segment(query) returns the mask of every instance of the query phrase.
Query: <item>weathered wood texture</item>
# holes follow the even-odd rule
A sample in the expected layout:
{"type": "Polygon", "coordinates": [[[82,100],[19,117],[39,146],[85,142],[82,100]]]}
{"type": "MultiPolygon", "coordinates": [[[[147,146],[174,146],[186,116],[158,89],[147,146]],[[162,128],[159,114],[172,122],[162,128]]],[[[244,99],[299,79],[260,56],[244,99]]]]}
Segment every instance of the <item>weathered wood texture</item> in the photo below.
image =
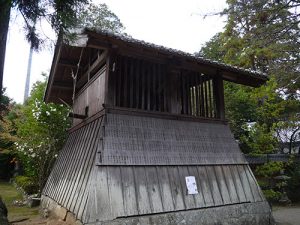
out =
{"type": "Polygon", "coordinates": [[[102,166],[94,167],[91,177],[91,181],[89,187],[89,195],[83,216],[79,218],[85,222],[104,221],[110,220],[121,217],[168,212],[210,207],[248,202],[256,202],[265,201],[251,173],[248,165],[223,165],[221,166],[102,166]],[[199,193],[195,195],[188,195],[185,180],[185,176],[195,176],[199,193]]]}
{"type": "MultiPolygon", "coordinates": [[[[73,106],[73,112],[77,114],[84,115],[85,115],[85,112],[87,106],[88,108],[88,115],[91,116],[103,109],[104,98],[105,76],[104,77],[105,71],[105,67],[103,67],[90,81],[85,88],[82,89],[78,94],[75,99],[73,106]]],[[[82,120],[80,119],[74,119],[73,124],[74,125],[75,125],[79,124],[82,120]]]]}
{"type": "Polygon", "coordinates": [[[100,143],[101,124],[102,118],[100,118],[75,131],[70,134],[64,147],[61,151],[59,156],[43,191],[43,195],[49,196],[52,199],[78,216],[83,210],[87,200],[87,185],[90,178],[90,174],[91,170],[95,164],[95,154],[100,143]]]}
{"type": "Polygon", "coordinates": [[[219,90],[217,85],[214,85],[214,77],[198,72],[194,72],[170,66],[170,65],[124,56],[118,55],[112,59],[115,71],[110,73],[111,78],[109,85],[109,90],[115,93],[110,93],[111,97],[107,104],[120,107],[139,109],[150,111],[165,112],[211,118],[220,118],[221,113],[217,112],[216,102],[219,90]]]}
{"type": "Polygon", "coordinates": [[[98,153],[99,155],[97,165],[190,165],[194,164],[198,165],[219,164],[243,164],[247,163],[231,133],[228,125],[222,124],[194,122],[162,119],[147,117],[133,116],[117,114],[107,114],[104,126],[103,147],[98,153]]]}
{"type": "MultiPolygon", "coordinates": [[[[224,128],[217,126],[218,132],[210,129],[216,125],[214,124],[169,120],[131,116],[107,114],[80,128],[70,134],[67,141],[58,158],[54,168],[43,191],[43,195],[52,199],[60,205],[72,212],[79,219],[87,223],[99,221],[107,221],[118,217],[122,217],[169,212],[249,202],[265,201],[254,178],[247,164],[225,165],[226,159],[231,157],[231,149],[225,149],[220,145],[215,145],[220,140],[227,140],[231,138],[234,143],[233,136],[227,136],[223,133],[229,132],[227,126],[224,128]],[[107,141],[119,140],[117,133],[127,140],[125,145],[119,142],[111,151],[118,156],[107,165],[96,166],[101,160],[105,159],[105,146],[107,141]],[[180,156],[183,162],[187,162],[187,155],[198,157],[199,162],[191,161],[193,165],[172,165],[172,157],[176,155],[173,149],[181,151],[180,156]],[[195,176],[199,193],[195,195],[188,195],[185,180],[185,176],[195,176]],[[222,159],[218,165],[212,165],[217,163],[216,158],[206,152],[219,148],[224,149],[214,153],[222,159]],[[160,142],[154,139],[162,138],[169,145],[160,153],[162,142],[160,142]],[[114,127],[115,134],[108,130],[110,126],[116,126],[117,123],[119,127],[114,127]],[[126,156],[130,157],[132,165],[126,165],[126,156]],[[216,139],[209,139],[212,143],[207,143],[206,136],[217,137],[216,139]],[[124,146],[128,149],[130,154],[119,156],[120,152],[127,152],[124,146]],[[157,152],[150,157],[151,161],[146,160],[151,152],[157,152]],[[186,147],[182,149],[177,146],[182,142],[186,147]],[[162,165],[151,165],[147,163],[155,164],[154,159],[162,165]],[[224,150],[228,152],[227,156],[220,154],[224,150]],[[135,140],[137,134],[140,141],[135,140]],[[131,144],[136,147],[132,151],[131,144]],[[205,145],[197,146],[200,142],[205,145]],[[143,150],[149,153],[145,155],[143,150]],[[179,121],[184,123],[179,125],[179,121]],[[132,130],[137,130],[133,134],[132,130]],[[143,165],[139,165],[142,161],[143,165]]],[[[179,158],[176,163],[180,164],[179,158]]]]}

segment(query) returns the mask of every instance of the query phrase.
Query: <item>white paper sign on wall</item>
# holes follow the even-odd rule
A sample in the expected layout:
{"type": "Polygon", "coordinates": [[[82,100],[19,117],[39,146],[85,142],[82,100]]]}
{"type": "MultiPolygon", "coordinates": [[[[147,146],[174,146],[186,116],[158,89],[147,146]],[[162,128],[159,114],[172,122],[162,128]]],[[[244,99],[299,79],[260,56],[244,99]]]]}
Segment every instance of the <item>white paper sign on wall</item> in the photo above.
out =
{"type": "Polygon", "coordinates": [[[198,194],[198,191],[196,181],[194,176],[188,176],[186,177],[185,177],[187,189],[188,190],[188,194],[198,194]]]}

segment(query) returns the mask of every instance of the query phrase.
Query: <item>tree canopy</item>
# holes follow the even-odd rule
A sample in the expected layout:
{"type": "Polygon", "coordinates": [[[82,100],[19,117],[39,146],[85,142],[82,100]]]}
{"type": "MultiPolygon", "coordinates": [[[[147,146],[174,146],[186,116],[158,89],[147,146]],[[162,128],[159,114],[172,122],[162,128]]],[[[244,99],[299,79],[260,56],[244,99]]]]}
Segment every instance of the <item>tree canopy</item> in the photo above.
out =
{"type": "Polygon", "coordinates": [[[244,152],[265,153],[269,153],[274,150],[279,140],[276,136],[279,131],[288,127],[297,130],[299,118],[300,104],[299,100],[300,80],[300,71],[299,67],[300,59],[299,30],[299,17],[290,9],[297,6],[295,1],[270,1],[266,0],[258,1],[228,0],[228,7],[221,13],[227,16],[227,21],[224,31],[215,35],[200,51],[199,55],[226,63],[254,70],[258,70],[268,74],[270,81],[265,85],[257,89],[250,88],[229,83],[225,83],[225,91],[226,113],[230,121],[230,125],[244,152]]]}

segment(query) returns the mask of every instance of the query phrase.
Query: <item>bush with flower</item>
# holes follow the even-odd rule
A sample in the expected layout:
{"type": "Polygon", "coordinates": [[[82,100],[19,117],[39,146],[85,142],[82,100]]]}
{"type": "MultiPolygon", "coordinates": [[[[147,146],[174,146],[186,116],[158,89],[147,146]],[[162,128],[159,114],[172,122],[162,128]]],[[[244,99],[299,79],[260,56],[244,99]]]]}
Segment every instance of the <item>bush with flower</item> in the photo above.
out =
{"type": "Polygon", "coordinates": [[[68,116],[69,110],[66,106],[43,102],[43,96],[47,81],[34,83],[31,95],[20,109],[19,116],[16,123],[17,127],[17,131],[18,141],[15,142],[15,148],[21,162],[25,175],[34,178],[38,185],[40,190],[43,188],[60,149],[61,149],[67,134],[66,129],[69,127],[70,123],[68,116]]]}

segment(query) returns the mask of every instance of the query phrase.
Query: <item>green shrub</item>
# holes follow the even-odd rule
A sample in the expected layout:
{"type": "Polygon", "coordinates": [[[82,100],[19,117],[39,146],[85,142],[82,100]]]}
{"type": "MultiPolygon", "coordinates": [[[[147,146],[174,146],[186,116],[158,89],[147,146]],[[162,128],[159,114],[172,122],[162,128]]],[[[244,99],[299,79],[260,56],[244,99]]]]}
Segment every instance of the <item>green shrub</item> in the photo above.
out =
{"type": "Polygon", "coordinates": [[[39,190],[38,185],[34,180],[33,178],[24,176],[18,176],[16,177],[15,178],[15,182],[18,187],[22,188],[25,193],[30,194],[38,193],[39,190]]]}
{"type": "Polygon", "coordinates": [[[278,191],[274,191],[273,189],[270,189],[266,190],[262,190],[264,195],[269,202],[279,202],[277,201],[281,198],[282,194],[282,193],[278,191]]]}

